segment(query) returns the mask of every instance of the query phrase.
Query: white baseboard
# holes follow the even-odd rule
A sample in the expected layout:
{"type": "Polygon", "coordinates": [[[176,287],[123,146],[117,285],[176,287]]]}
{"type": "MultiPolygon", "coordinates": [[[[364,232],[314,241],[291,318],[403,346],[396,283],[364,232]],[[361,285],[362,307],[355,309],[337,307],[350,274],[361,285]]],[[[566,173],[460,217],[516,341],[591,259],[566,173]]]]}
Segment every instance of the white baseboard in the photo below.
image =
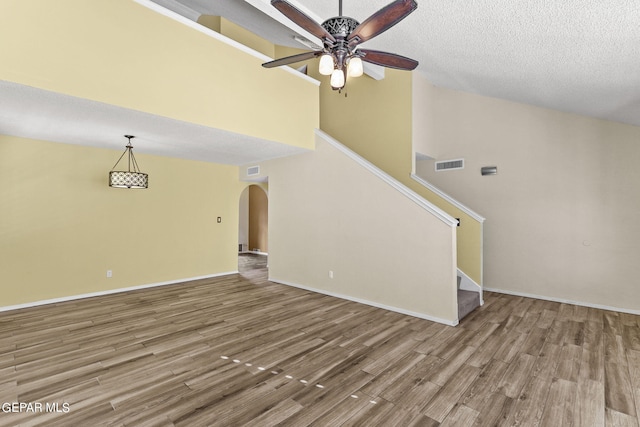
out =
{"type": "Polygon", "coordinates": [[[640,310],[627,309],[603,305],[571,300],[526,293],[485,287],[484,290],[486,291],[531,298],[556,302],[587,307],[630,314],[640,315],[640,310]]]}
{"type": "Polygon", "coordinates": [[[451,321],[428,315],[378,303],[355,297],[314,288],[274,278],[269,277],[269,281],[317,293],[334,297],[359,303],[391,311],[443,324],[450,326],[455,326],[459,324],[458,320],[451,321]]]}
{"type": "Polygon", "coordinates": [[[81,299],[107,295],[148,288],[157,287],[191,281],[219,277],[238,273],[238,271],[230,271],[232,272],[227,272],[181,279],[155,283],[108,290],[57,298],[26,303],[17,305],[0,307],[0,312],[8,311],[39,306],[44,305],[81,299]]]}

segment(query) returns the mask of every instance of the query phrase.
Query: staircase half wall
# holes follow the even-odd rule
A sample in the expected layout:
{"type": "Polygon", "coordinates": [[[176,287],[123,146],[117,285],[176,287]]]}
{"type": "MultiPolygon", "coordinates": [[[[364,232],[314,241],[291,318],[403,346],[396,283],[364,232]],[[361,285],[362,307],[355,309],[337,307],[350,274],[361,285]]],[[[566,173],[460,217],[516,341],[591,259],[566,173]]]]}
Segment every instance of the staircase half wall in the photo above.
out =
{"type": "Polygon", "coordinates": [[[316,131],[316,151],[269,161],[267,165],[269,184],[269,268],[270,280],[360,302],[451,325],[458,323],[456,287],[456,220],[321,131],[316,131]]]}

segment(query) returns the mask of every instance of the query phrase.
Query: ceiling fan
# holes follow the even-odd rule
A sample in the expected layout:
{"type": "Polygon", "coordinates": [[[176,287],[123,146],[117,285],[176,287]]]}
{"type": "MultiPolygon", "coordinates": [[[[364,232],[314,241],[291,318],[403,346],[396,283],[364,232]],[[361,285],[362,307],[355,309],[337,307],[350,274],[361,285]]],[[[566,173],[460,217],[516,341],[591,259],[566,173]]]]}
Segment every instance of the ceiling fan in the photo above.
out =
{"type": "Polygon", "coordinates": [[[413,0],[396,0],[376,12],[361,23],[350,17],[342,16],[342,0],[339,0],[339,16],[330,18],[319,24],[288,2],[284,0],[272,0],[270,4],[299,26],[322,40],[323,44],[322,50],[307,52],[267,62],[261,65],[266,68],[271,68],[307,60],[320,56],[319,72],[324,75],[331,75],[330,83],[334,90],[340,90],[344,87],[346,80],[345,72],[351,77],[357,77],[363,74],[363,61],[386,67],[403,70],[414,70],[419,62],[396,54],[359,48],[360,44],[369,40],[387,30],[405,18],[417,8],[417,3],[413,0]]]}

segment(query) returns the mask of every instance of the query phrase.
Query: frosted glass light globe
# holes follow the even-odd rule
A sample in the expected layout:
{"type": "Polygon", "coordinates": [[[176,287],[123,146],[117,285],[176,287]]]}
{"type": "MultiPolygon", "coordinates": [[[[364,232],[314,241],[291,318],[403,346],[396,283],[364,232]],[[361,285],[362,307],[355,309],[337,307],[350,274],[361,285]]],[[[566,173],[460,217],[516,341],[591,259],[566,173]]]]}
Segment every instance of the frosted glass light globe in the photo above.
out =
{"type": "Polygon", "coordinates": [[[333,73],[334,69],[334,63],[333,56],[329,54],[323,54],[320,59],[319,66],[319,73],[323,75],[330,75],[333,73]]]}
{"type": "Polygon", "coordinates": [[[338,89],[343,87],[345,83],[345,78],[344,71],[340,69],[337,69],[332,72],[330,82],[332,88],[338,89]]]}
{"type": "Polygon", "coordinates": [[[362,76],[363,72],[363,64],[361,58],[357,57],[354,57],[350,59],[348,66],[348,75],[351,77],[357,77],[362,76]]]}

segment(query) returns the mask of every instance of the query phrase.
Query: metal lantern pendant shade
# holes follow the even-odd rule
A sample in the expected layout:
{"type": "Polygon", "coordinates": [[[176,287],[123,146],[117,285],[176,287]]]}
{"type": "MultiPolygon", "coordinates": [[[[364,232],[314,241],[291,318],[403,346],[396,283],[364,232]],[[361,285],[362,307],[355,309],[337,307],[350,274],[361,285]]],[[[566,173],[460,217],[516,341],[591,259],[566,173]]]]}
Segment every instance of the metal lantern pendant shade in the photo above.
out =
{"type": "Polygon", "coordinates": [[[133,147],[131,144],[131,139],[135,137],[131,135],[124,135],[129,141],[125,150],[111,170],[109,174],[109,186],[117,188],[140,189],[144,189],[148,188],[148,174],[141,172],[132,151],[133,147]],[[125,153],[128,157],[128,170],[126,171],[115,170],[118,165],[125,155],[125,153]]]}
{"type": "Polygon", "coordinates": [[[109,183],[110,187],[121,188],[125,188],[144,189],[148,188],[148,175],[144,173],[129,171],[111,171],[109,174],[109,183]]]}

